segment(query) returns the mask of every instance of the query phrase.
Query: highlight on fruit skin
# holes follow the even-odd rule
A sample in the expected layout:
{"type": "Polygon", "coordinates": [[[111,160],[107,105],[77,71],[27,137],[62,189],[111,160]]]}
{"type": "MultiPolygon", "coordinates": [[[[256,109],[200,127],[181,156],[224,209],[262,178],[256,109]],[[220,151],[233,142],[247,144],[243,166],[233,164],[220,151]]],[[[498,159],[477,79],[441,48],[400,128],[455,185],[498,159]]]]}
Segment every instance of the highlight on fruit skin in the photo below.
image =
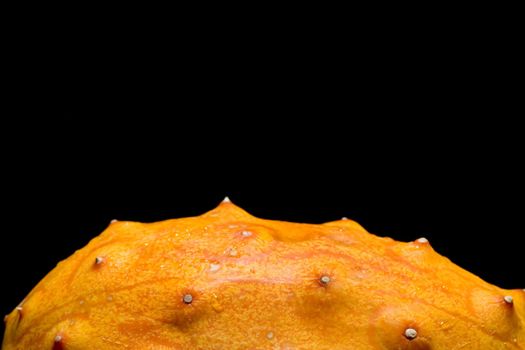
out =
{"type": "Polygon", "coordinates": [[[2,350],[181,349],[224,350],[247,349],[351,349],[356,350],[431,349],[435,350],[474,349],[525,349],[525,289],[505,290],[492,285],[462,269],[434,251],[426,238],[404,243],[372,235],[354,221],[345,219],[318,225],[265,220],[251,216],[228,200],[202,216],[149,223],[115,221],[98,237],[56,266],[5,319],[6,328],[2,350]]]}

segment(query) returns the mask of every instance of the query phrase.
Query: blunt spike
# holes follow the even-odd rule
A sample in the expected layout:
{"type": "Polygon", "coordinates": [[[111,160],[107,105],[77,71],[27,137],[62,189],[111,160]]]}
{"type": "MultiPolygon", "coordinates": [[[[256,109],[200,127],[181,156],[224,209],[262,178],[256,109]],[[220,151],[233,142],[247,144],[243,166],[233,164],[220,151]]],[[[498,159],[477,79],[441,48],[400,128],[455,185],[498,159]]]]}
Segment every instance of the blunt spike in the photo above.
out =
{"type": "Polygon", "coordinates": [[[59,334],[57,334],[54,339],[53,350],[62,350],[64,349],[63,336],[59,334]]]}
{"type": "Polygon", "coordinates": [[[17,310],[19,317],[19,319],[22,319],[23,315],[23,307],[21,306],[17,306],[15,309],[17,310]]]}
{"type": "Polygon", "coordinates": [[[412,340],[416,338],[417,336],[417,331],[415,329],[411,328],[407,328],[404,333],[405,337],[410,340],[412,340]]]}
{"type": "Polygon", "coordinates": [[[324,275],[320,278],[319,283],[320,281],[321,285],[325,285],[325,286],[329,284],[331,280],[331,279],[328,275],[324,275]]]}
{"type": "Polygon", "coordinates": [[[190,294],[185,294],[183,297],[183,302],[186,304],[191,304],[193,300],[193,296],[190,294]]]}

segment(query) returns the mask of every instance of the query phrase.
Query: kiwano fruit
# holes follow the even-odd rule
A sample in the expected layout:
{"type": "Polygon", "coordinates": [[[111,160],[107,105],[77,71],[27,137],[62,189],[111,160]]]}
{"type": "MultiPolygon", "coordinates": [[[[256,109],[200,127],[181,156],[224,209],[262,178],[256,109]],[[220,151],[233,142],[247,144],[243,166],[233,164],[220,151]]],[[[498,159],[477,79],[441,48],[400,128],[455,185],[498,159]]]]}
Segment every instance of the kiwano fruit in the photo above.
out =
{"type": "Polygon", "coordinates": [[[155,223],[113,222],[101,235],[56,266],[5,319],[6,327],[2,350],[172,349],[232,350],[277,349],[426,350],[480,349],[484,350],[525,349],[525,291],[500,289],[463,270],[435,252],[425,238],[406,243],[372,235],[355,222],[345,219],[318,225],[265,220],[253,217],[226,199],[216,209],[197,217],[169,220],[155,223]]]}

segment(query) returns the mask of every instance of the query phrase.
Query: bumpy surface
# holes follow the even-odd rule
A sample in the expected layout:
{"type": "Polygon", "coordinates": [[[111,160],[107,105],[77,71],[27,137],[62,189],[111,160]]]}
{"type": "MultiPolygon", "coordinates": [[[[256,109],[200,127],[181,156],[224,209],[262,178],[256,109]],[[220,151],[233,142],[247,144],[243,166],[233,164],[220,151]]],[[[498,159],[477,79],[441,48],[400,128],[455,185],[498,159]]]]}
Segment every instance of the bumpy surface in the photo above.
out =
{"type": "Polygon", "coordinates": [[[435,252],[425,239],[404,243],[371,235],[350,219],[315,225],[257,219],[229,202],[224,202],[218,208],[201,216],[153,223],[115,222],[86,246],[61,263],[41,281],[17,308],[5,318],[6,328],[3,350],[180,349],[226,350],[244,349],[339,349],[366,350],[433,349],[438,350],[469,349],[525,349],[525,291],[500,289],[463,270],[435,252]]]}

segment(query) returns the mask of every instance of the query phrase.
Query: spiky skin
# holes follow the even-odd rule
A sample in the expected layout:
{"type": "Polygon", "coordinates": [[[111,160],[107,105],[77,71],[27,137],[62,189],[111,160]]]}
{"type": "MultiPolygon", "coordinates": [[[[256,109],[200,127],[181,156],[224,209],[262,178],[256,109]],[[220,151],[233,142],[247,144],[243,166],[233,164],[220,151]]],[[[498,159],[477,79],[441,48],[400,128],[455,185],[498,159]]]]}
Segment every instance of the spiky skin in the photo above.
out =
{"type": "Polygon", "coordinates": [[[272,221],[255,218],[231,203],[225,201],[217,208],[201,216],[146,224],[130,222],[113,222],[104,232],[51,271],[6,319],[7,326],[2,350],[59,349],[69,350],[108,349],[199,349],[205,350],[266,349],[338,349],[369,350],[427,349],[440,350],[467,349],[523,349],[525,345],[525,292],[521,290],[504,290],[489,284],[440,256],[425,241],[404,243],[371,235],[355,222],[344,220],[317,225],[272,221]],[[512,304],[505,301],[504,296],[512,296],[512,304]]]}

